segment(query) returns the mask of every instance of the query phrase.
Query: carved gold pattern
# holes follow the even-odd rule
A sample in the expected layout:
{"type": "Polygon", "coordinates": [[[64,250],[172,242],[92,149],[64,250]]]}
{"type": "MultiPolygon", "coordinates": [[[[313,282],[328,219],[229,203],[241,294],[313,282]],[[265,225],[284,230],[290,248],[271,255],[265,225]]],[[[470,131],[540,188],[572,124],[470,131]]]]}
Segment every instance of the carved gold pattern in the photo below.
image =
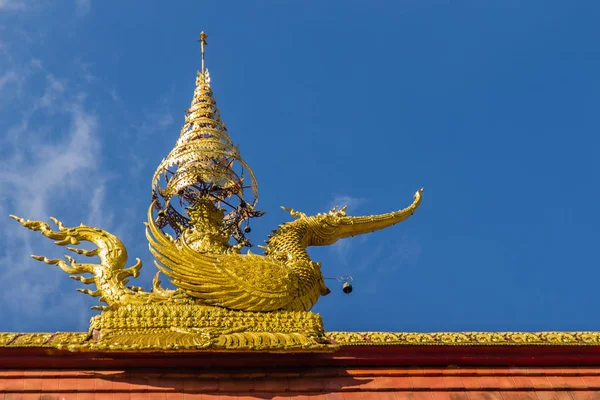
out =
{"type": "Polygon", "coordinates": [[[306,312],[292,312],[282,311],[267,313],[236,311],[204,305],[150,304],[148,305],[129,305],[113,310],[108,310],[92,318],[90,329],[100,332],[99,340],[93,340],[79,347],[95,350],[117,349],[207,349],[222,350],[226,349],[249,350],[308,350],[315,351],[333,349],[328,343],[324,335],[321,317],[317,314],[306,312]]]}
{"type": "MultiPolygon", "coordinates": [[[[78,351],[122,351],[143,350],[166,351],[197,350],[233,350],[283,352],[287,351],[334,352],[342,346],[520,346],[600,346],[600,332],[447,332],[425,333],[361,332],[330,332],[314,336],[314,332],[306,331],[302,333],[278,333],[267,327],[264,332],[254,331],[229,332],[215,335],[211,329],[181,328],[110,330],[95,339],[87,332],[32,333],[0,333],[0,348],[44,347],[78,351]]],[[[163,316],[165,322],[170,317],[163,316]]],[[[264,316],[271,316],[275,313],[269,313],[264,316]]]]}
{"type": "Polygon", "coordinates": [[[160,304],[130,305],[105,311],[91,319],[90,332],[32,333],[0,333],[0,347],[50,347],[74,351],[189,350],[244,350],[277,352],[284,351],[308,351],[312,352],[335,351],[339,346],[330,344],[324,334],[321,317],[317,314],[306,312],[292,312],[282,311],[267,313],[258,313],[228,310],[222,308],[200,305],[160,304]]]}
{"type": "Polygon", "coordinates": [[[51,337],[48,342],[48,346],[54,347],[60,349],[68,349],[74,346],[83,344],[91,338],[90,334],[86,332],[59,332],[51,337]]]}
{"type": "Polygon", "coordinates": [[[39,347],[47,343],[53,334],[49,333],[25,333],[23,334],[19,334],[14,340],[11,345],[15,347],[39,347]]]}
{"type": "Polygon", "coordinates": [[[0,333],[0,347],[3,347],[9,345],[12,341],[13,343],[14,339],[19,335],[15,333],[0,333]]]}
{"type": "Polygon", "coordinates": [[[341,346],[364,345],[472,345],[494,346],[499,345],[587,345],[596,346],[600,345],[600,332],[453,332],[419,333],[363,332],[329,332],[325,334],[330,342],[341,346]]]}
{"type": "MultiPolygon", "coordinates": [[[[308,246],[330,245],[341,239],[387,228],[409,218],[421,204],[422,189],[416,192],[411,205],[398,211],[374,216],[347,216],[345,207],[312,216],[287,208],[294,220],[280,225],[267,240],[263,255],[240,252],[247,245],[241,223],[262,214],[254,209],[258,196],[258,187],[252,171],[240,156],[238,147],[233,143],[221,118],[210,84],[210,78],[203,61],[202,71],[198,72],[193,99],[175,147],[160,164],[152,180],[152,202],[149,207],[146,236],[158,270],[168,276],[177,290],[162,289],[156,274],[151,292],[127,284],[129,279],[138,277],[142,264],[139,258],[133,266],[127,267],[128,252],[119,238],[104,230],[82,224],[76,227],[65,227],[58,219],[50,218],[59,228],[54,230],[48,223],[11,216],[25,227],[39,232],[61,246],[90,242],[96,246],[91,251],[67,246],[68,251],[87,257],[98,257],[99,263],[81,263],[67,255],[64,260],[33,256],[36,260],[57,266],[84,284],[95,284],[96,290],[78,289],[108,305],[92,307],[104,312],[92,319],[90,331],[95,339],[64,333],[46,337],[33,334],[1,337],[5,345],[41,346],[46,345],[74,350],[135,348],[142,349],[239,349],[278,350],[301,349],[320,350],[333,348],[326,343],[320,317],[309,312],[321,296],[331,292],[325,285],[320,263],[312,261],[307,251],[308,246]],[[243,200],[246,187],[251,189],[254,200],[243,200]],[[164,231],[168,226],[174,231],[174,237],[164,231]],[[176,210],[174,203],[187,206],[176,210]],[[238,199],[238,204],[234,206],[230,199],[238,199]]],[[[207,36],[202,32],[200,39],[203,60],[207,36]]],[[[346,341],[362,339],[348,336],[346,341]]]]}

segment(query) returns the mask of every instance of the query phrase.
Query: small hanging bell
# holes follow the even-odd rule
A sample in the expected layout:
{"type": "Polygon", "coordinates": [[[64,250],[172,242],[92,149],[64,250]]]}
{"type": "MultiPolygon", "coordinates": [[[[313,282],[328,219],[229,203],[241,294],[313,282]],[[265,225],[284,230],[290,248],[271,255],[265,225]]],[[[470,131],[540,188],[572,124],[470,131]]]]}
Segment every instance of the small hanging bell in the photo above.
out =
{"type": "Polygon", "coordinates": [[[352,292],[353,288],[351,283],[350,282],[346,282],[342,285],[342,289],[344,293],[349,294],[352,292]]]}

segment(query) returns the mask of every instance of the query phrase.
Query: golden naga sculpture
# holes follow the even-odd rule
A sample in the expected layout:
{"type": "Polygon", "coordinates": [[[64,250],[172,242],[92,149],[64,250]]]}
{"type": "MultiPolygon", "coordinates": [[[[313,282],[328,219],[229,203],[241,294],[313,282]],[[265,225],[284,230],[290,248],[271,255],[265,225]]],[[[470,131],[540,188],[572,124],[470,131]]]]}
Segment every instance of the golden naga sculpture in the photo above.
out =
{"type": "Polygon", "coordinates": [[[374,216],[348,216],[343,208],[312,216],[286,208],[295,219],[279,226],[266,243],[263,254],[242,253],[242,248],[251,246],[244,234],[250,231],[249,220],[264,213],[255,209],[258,198],[258,187],[254,175],[231,140],[221,119],[210,85],[210,76],[204,66],[204,48],[206,36],[203,32],[200,39],[202,51],[202,70],[197,74],[196,87],[190,108],[186,112],[185,122],[175,147],[160,164],[152,180],[152,201],[149,207],[146,235],[158,270],[170,278],[176,290],[162,289],[156,273],[152,292],[126,285],[130,277],[137,277],[142,266],[140,259],[127,269],[127,252],[120,239],[104,230],[84,225],[68,228],[55,219],[58,229],[52,229],[47,223],[10,216],[29,229],[39,231],[58,245],[76,245],[84,241],[93,243],[97,248],[88,251],[70,247],[66,249],[81,255],[99,257],[100,263],[79,263],[67,255],[65,261],[33,256],[37,260],[56,265],[84,284],[95,284],[96,290],[78,289],[99,299],[107,306],[97,306],[103,313],[91,319],[92,339],[78,349],[121,348],[182,348],[305,349],[319,350],[327,347],[320,317],[309,312],[321,296],[330,293],[324,282],[320,263],[312,261],[306,247],[330,245],[341,239],[390,227],[410,217],[420,204],[422,189],[416,192],[413,203],[400,211],[374,216]],[[246,196],[246,189],[250,189],[250,200],[246,196]]]}

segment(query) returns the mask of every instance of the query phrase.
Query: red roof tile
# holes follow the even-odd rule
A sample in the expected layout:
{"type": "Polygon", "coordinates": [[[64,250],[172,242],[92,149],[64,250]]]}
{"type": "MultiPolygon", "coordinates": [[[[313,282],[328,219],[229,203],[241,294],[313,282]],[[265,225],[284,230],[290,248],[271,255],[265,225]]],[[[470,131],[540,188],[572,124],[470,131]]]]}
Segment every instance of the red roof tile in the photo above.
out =
{"type": "Polygon", "coordinates": [[[265,367],[252,370],[245,368],[232,368],[228,370],[178,369],[145,369],[83,371],[71,370],[3,370],[0,376],[0,398],[24,399],[29,398],[89,400],[96,399],[165,400],[252,399],[273,399],[280,398],[338,400],[401,400],[405,399],[428,400],[439,399],[533,399],[537,400],[556,399],[600,399],[600,368],[473,368],[465,369],[449,367],[442,370],[379,367],[355,369],[345,369],[340,367],[322,368],[312,370],[300,368],[296,370],[270,369],[265,367]]]}

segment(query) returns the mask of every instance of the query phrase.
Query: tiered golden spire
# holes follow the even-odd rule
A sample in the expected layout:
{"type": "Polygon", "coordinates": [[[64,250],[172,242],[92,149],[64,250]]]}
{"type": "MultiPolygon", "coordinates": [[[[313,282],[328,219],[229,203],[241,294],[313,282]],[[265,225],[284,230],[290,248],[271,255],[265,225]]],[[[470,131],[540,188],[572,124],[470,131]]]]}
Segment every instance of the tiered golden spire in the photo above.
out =
{"type": "Polygon", "coordinates": [[[184,124],[175,147],[161,163],[156,171],[152,181],[153,198],[156,202],[155,206],[159,212],[158,224],[162,228],[170,226],[178,236],[183,229],[190,226],[190,218],[187,208],[196,207],[200,201],[209,201],[224,211],[224,228],[239,242],[246,242],[244,233],[249,231],[248,220],[263,214],[253,209],[258,199],[258,188],[253,172],[240,156],[238,148],[233,143],[221,118],[210,84],[210,76],[204,60],[204,48],[208,36],[202,31],[200,38],[202,61],[202,70],[197,73],[196,86],[190,108],[186,112],[184,124]],[[251,188],[252,200],[246,200],[244,196],[244,188],[251,188]],[[179,209],[174,206],[170,199],[179,197],[179,209]],[[163,176],[166,184],[164,188],[158,183],[163,176]]]}

